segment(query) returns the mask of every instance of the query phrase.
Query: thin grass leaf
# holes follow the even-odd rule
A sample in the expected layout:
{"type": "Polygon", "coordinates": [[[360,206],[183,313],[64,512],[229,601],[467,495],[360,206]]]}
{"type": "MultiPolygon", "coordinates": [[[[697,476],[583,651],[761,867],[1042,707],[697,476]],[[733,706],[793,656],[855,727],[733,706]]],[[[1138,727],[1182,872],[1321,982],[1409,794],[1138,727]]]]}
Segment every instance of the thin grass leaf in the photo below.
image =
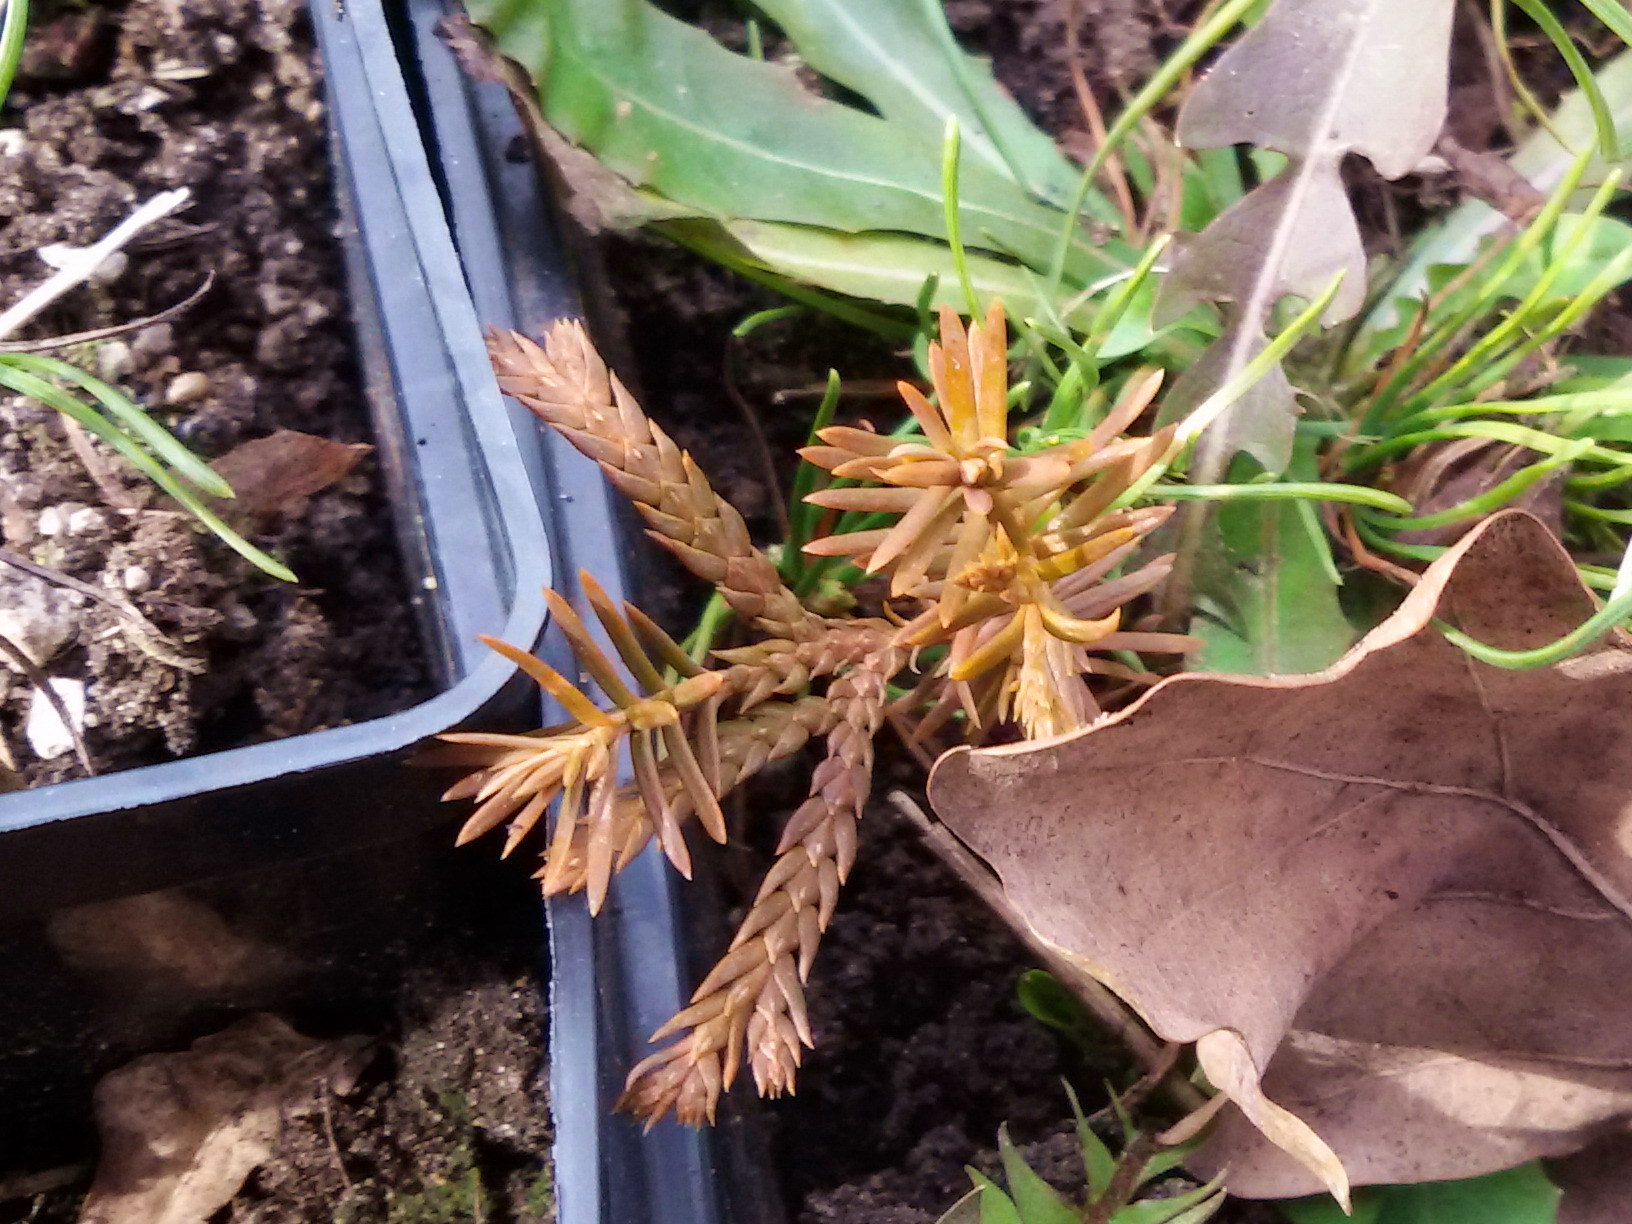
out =
{"type": "Polygon", "coordinates": [[[967,311],[972,318],[977,318],[983,313],[981,303],[972,283],[961,232],[959,196],[960,130],[957,118],[953,116],[946,120],[943,142],[942,169],[942,187],[945,211],[945,231],[958,283],[963,292],[967,311]]]}
{"type": "Polygon", "coordinates": [[[1157,72],[1140,89],[1107,131],[1105,139],[1081,174],[1066,224],[1059,231],[1048,267],[1048,285],[1051,293],[1057,293],[1064,276],[1078,216],[1090,197],[1093,184],[1109,159],[1114,156],[1127,137],[1151,111],[1164,102],[1189,70],[1230,32],[1256,4],[1258,0],[1226,0],[1211,17],[1197,27],[1163,61],[1157,72]]]}
{"type": "Polygon", "coordinates": [[[1530,17],[1555,46],[1571,74],[1592,116],[1599,150],[1605,158],[1617,158],[1619,146],[1614,115],[1591,69],[1576,47],[1570,35],[1548,6],[1540,0],[1510,0],[1530,17]]]}
{"type": "MultiPolygon", "coordinates": [[[[1308,301],[1339,273],[1342,285],[1322,320],[1327,326],[1353,317],[1365,303],[1365,263],[1358,225],[1340,177],[1340,162],[1351,153],[1364,154],[1384,178],[1397,178],[1417,168],[1445,122],[1451,0],[1310,0],[1271,8],[1264,20],[1227,51],[1189,95],[1179,115],[1176,138],[1188,148],[1217,148],[1247,144],[1287,155],[1287,166],[1176,248],[1156,321],[1177,318],[1202,301],[1226,302],[1229,321],[1214,358],[1192,368],[1174,389],[1175,397],[1193,400],[1237,373],[1258,352],[1276,306],[1288,295],[1308,301]]],[[[1219,484],[1234,454],[1247,450],[1270,472],[1279,472],[1289,457],[1297,405],[1285,380],[1229,416],[1197,447],[1197,479],[1219,484]]]]}
{"type": "Polygon", "coordinates": [[[3,359],[19,368],[30,370],[46,378],[55,377],[73,383],[94,397],[130,435],[146,446],[179,477],[188,481],[210,496],[230,499],[234,494],[229,484],[202,459],[195,455],[123,392],[75,365],[60,359],[29,354],[13,354],[3,359]]]}
{"type": "Polygon", "coordinates": [[[1425,515],[1413,515],[1389,524],[1392,530],[1429,530],[1476,520],[1497,512],[1521,496],[1538,482],[1552,473],[1575,462],[1594,445],[1589,441],[1574,442],[1542,461],[1527,465],[1487,490],[1444,510],[1425,515]]]}
{"type": "MultiPolygon", "coordinates": [[[[788,512],[789,532],[783,548],[780,567],[784,581],[797,587],[808,565],[802,549],[813,536],[822,514],[822,510],[805,500],[816,489],[819,478],[825,475],[824,470],[801,458],[792,483],[788,512]]],[[[838,371],[829,369],[826,388],[814,415],[805,445],[818,444],[820,431],[832,423],[842,391],[842,386],[838,371]]]]}
{"type": "Polygon", "coordinates": [[[231,549],[271,576],[287,582],[299,581],[290,569],[243,537],[202,501],[193,490],[179,480],[135,440],[117,428],[100,413],[68,393],[35,375],[12,364],[12,354],[0,362],[0,384],[58,410],[107,443],[231,549]]]}
{"type": "Polygon", "coordinates": [[[1626,44],[1632,45],[1632,15],[1619,0],[1581,0],[1582,4],[1602,23],[1610,29],[1626,44]]]}
{"type": "Polygon", "coordinates": [[[1411,510],[1410,503],[1394,494],[1368,486],[1353,485],[1332,481],[1297,482],[1272,482],[1213,485],[1192,485],[1168,484],[1155,486],[1148,495],[1157,500],[1263,501],[1331,501],[1370,506],[1400,514],[1408,514],[1411,510]]]}
{"type": "Polygon", "coordinates": [[[0,106],[4,106],[21,59],[24,39],[27,31],[29,10],[28,0],[3,0],[3,16],[0,20],[0,106]]]}
{"type": "MultiPolygon", "coordinates": [[[[1464,266],[1473,261],[1481,244],[1510,225],[1506,217],[1482,201],[1470,198],[1457,206],[1444,220],[1426,229],[1413,240],[1406,263],[1394,280],[1392,292],[1372,307],[1365,324],[1367,331],[1389,329],[1398,323],[1398,300],[1416,300],[1425,294],[1433,267],[1464,266]]],[[[1597,151],[1593,109],[1580,89],[1569,92],[1552,114],[1552,132],[1542,128],[1527,136],[1509,159],[1509,166],[1542,192],[1551,196],[1579,159],[1586,182],[1596,181],[1611,168],[1597,151]]],[[[1597,70],[1593,77],[1617,128],[1632,124],[1632,49],[1619,54],[1597,70]]]]}

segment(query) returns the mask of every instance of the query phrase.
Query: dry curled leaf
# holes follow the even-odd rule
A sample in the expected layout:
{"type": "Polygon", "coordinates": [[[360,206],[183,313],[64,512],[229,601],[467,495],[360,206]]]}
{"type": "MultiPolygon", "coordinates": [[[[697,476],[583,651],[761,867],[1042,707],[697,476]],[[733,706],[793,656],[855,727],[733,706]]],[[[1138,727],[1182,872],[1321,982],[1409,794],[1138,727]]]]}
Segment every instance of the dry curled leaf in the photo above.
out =
{"type": "Polygon", "coordinates": [[[930,798],[944,821],[995,869],[1014,904],[1041,936],[1129,1001],[1164,1039],[1197,1043],[1204,1070],[1233,1099],[1202,1161],[1227,1168],[1232,1193],[1275,1198],[1356,1184],[1468,1177],[1581,1146],[1597,1129],[1632,1115],[1632,824],[1632,649],[1617,635],[1548,670],[1507,671],[1474,661],[1434,628],[1438,617],[1499,648],[1535,648],[1577,627],[1594,609],[1561,544],[1533,517],[1513,512],[1491,519],[1432,565],[1398,611],[1325,672],[1299,677],[1171,676],[1124,712],[1080,733],[1037,744],[949,754],[932,775],[930,798]]]}
{"type": "Polygon", "coordinates": [[[362,1044],[352,1038],[328,1043],[304,1037],[273,1015],[252,1015],[178,1053],[147,1055],[106,1076],[96,1088],[95,1105],[102,1150],[95,1178],[81,1209],[80,1224],[204,1224],[235,1196],[247,1176],[273,1153],[286,1115],[317,1104],[317,1092],[348,1091],[362,1062],[362,1044]]]}
{"type": "MultiPolygon", "coordinates": [[[[1278,0],[1263,20],[1227,51],[1190,94],[1179,115],[1176,137],[1187,148],[1217,148],[1247,143],[1286,154],[1287,166],[1220,215],[1203,233],[1180,241],[1163,294],[1162,314],[1176,317],[1201,300],[1229,303],[1226,328],[1216,347],[1223,353],[1174,388],[1196,402],[1245,367],[1261,348],[1273,308],[1287,294],[1313,302],[1340,271],[1344,279],[1324,319],[1328,325],[1354,316],[1365,299],[1364,253],[1358,225],[1341,179],[1340,164],[1349,153],[1363,154],[1386,179],[1411,172],[1432,149],[1446,112],[1451,0],[1278,0]]],[[[1296,404],[1283,377],[1273,390],[1281,412],[1233,410],[1218,421],[1197,448],[1202,483],[1216,481],[1238,449],[1249,452],[1270,471],[1281,471],[1289,459],[1296,404]]]]}
{"type": "Polygon", "coordinates": [[[230,512],[252,518],[299,513],[309,498],[345,477],[373,447],[360,443],[343,443],[293,430],[281,429],[267,436],[242,443],[215,460],[210,466],[232,487],[235,497],[224,505],[230,512]]]}

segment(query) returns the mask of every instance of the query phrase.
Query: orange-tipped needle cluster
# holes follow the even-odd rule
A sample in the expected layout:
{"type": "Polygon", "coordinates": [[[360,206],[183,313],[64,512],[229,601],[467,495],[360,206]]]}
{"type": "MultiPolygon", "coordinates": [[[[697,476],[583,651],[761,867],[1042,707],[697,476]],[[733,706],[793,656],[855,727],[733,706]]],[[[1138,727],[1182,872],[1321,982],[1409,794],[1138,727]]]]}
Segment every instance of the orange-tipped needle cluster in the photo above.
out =
{"type": "Polygon", "coordinates": [[[943,309],[940,342],[928,348],[934,401],[906,382],[899,389],[923,435],[896,439],[846,425],[825,429],[804,457],[849,484],[819,490],[807,500],[835,512],[895,515],[891,526],[827,536],[806,546],[813,556],[846,557],[889,577],[892,596],[917,602],[909,619],[825,618],[804,606],[692,461],[637,406],[575,324],[558,324],[542,347],[516,335],[494,335],[490,348],[503,386],[595,460],[645,516],[651,535],[718,590],[757,639],[699,664],[629,603],[618,608],[586,573],[582,589],[620,669],[567,602],[550,592],[551,609],[580,666],[608,701],[604,708],[551,667],[508,644],[488,642],[533,677],[564,709],[568,722],[523,736],[466,732],[445,735],[439,759],[474,769],[444,796],[478,802],[459,837],[462,843],[508,822],[508,855],[559,799],[541,876],[547,893],[586,891],[592,911],[603,904],[613,875],[654,838],[680,872],[691,873],[684,824],[694,816],[714,840],[726,839],[719,798],[766,764],[826,739],[807,799],[788,821],[775,863],[727,953],[683,1010],[653,1038],[667,1043],[633,1070],[621,1104],[650,1121],[671,1112],[689,1124],[713,1121],[720,1096],[746,1064],[763,1094],[791,1091],[803,1048],[811,1043],[802,986],[852,860],[872,770],[872,741],[891,708],[890,681],[933,656],[908,698],[892,704],[920,716],[919,739],[966,711],[971,735],[1008,720],[1037,737],[1082,727],[1098,714],[1088,674],[1143,679],[1108,652],[1182,652],[1192,640],[1123,625],[1124,607],[1166,577],[1171,558],[1135,559],[1144,539],[1169,516],[1167,507],[1133,507],[1130,489],[1172,449],[1172,430],[1124,438],[1158,392],[1160,373],[1141,376],[1091,432],[1027,454],[1010,445],[1006,326],[997,303],[972,327],[943,309]],[[618,772],[626,750],[632,781],[618,772]]]}
{"type": "Polygon", "coordinates": [[[941,342],[928,347],[935,404],[907,382],[898,386],[924,437],[910,442],[843,425],[824,430],[803,456],[836,476],[869,483],[819,491],[807,500],[834,510],[900,514],[891,527],[831,536],[806,545],[812,555],[853,557],[869,571],[889,573],[892,596],[915,596],[926,605],[902,635],[915,648],[945,642],[951,647],[940,671],[975,724],[1015,719],[1031,737],[1053,735],[1082,726],[1096,713],[1084,673],[1124,670],[1094,659],[1089,650],[1184,651],[1193,640],[1175,635],[1122,633],[1122,605],[1162,581],[1171,558],[1158,558],[1114,582],[1103,582],[1170,513],[1168,507],[1118,508],[1118,498],[1168,451],[1172,428],[1139,439],[1119,436],[1147,409],[1162,382],[1159,370],[1135,381],[1122,400],[1088,435],[1027,454],[1014,454],[1008,440],[1007,336],[1002,306],[994,302],[984,321],[968,327],[947,307],[941,313],[941,342]]]}

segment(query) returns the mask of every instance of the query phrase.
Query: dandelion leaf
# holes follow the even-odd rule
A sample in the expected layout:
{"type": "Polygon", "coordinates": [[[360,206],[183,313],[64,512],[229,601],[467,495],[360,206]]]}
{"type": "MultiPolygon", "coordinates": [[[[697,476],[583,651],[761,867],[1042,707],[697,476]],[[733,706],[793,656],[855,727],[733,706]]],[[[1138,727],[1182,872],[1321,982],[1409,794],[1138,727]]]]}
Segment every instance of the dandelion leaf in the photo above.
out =
{"type": "MultiPolygon", "coordinates": [[[[470,16],[490,34],[498,51],[524,65],[536,84],[541,114],[549,124],[635,188],[660,196],[679,209],[719,218],[791,223],[847,232],[890,231],[946,240],[941,139],[915,136],[915,129],[810,91],[792,67],[738,54],[645,0],[472,0],[470,16]]],[[[1060,213],[1035,199],[1007,173],[971,156],[961,167],[958,200],[966,242],[989,251],[1010,254],[1034,268],[1048,268],[1060,229],[1060,213]]],[[[1098,247],[1082,239],[1072,246],[1066,269],[1073,280],[1088,281],[1130,264],[1126,248],[1098,247]]]]}
{"type": "Polygon", "coordinates": [[[1062,208],[1070,202],[1079,176],[1049,135],[1036,126],[997,82],[987,65],[958,49],[939,5],[917,0],[754,0],[755,6],[775,21],[797,46],[802,58],[819,73],[869,100],[883,117],[914,131],[931,145],[940,143],[948,117],[958,118],[965,155],[1062,208]]]}

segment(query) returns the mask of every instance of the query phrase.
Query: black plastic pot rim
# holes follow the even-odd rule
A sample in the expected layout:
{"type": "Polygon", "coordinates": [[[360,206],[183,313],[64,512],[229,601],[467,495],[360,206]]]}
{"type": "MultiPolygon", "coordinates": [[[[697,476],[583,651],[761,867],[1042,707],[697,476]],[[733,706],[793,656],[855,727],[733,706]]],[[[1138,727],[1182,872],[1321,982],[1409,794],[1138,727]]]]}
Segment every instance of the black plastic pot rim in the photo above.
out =
{"type": "MultiPolygon", "coordinates": [[[[357,183],[361,191],[387,191],[399,194],[413,255],[404,254],[401,275],[416,276],[425,284],[455,377],[470,408],[466,423],[492,482],[490,511],[501,524],[509,547],[514,587],[500,637],[528,649],[540,639],[548,614],[542,591],[553,579],[548,538],[518,439],[518,421],[494,383],[481,331],[382,10],[377,3],[312,0],[313,17],[323,44],[325,70],[336,87],[365,89],[377,132],[341,133],[344,140],[370,141],[389,183],[357,183]]],[[[401,752],[430,736],[470,720],[515,677],[514,665],[485,650],[448,689],[404,711],[351,725],[0,795],[0,834],[98,813],[117,813],[401,752]]],[[[473,642],[458,642],[452,653],[463,663],[467,651],[482,650],[473,642]]],[[[458,549],[461,540],[436,540],[442,549],[458,549]]]]}

